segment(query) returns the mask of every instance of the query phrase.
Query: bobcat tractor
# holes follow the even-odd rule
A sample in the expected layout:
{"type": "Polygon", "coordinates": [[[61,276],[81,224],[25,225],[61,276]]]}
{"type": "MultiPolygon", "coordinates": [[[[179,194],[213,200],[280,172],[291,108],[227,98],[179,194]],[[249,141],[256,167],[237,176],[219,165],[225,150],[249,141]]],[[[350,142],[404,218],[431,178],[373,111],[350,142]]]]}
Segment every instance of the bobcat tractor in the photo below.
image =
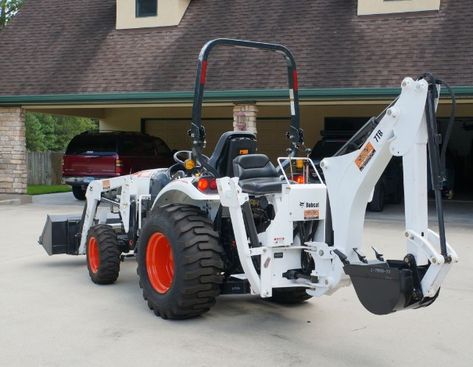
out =
{"type": "Polygon", "coordinates": [[[168,168],[158,168],[120,177],[93,181],[88,187],[83,215],[49,216],[39,242],[49,254],[86,255],[88,271],[94,284],[110,284],[117,280],[122,259],[136,256],[139,283],[149,307],[161,318],[182,319],[198,316],[210,309],[219,294],[252,294],[281,303],[300,303],[310,298],[331,294],[341,287],[352,283],[360,301],[367,310],[378,315],[428,306],[436,300],[442,283],[453,264],[458,261],[457,254],[446,241],[441,192],[444,175],[443,163],[449,134],[441,141],[435,117],[441,82],[428,73],[416,79],[406,78],[402,81],[400,95],[377,117],[372,118],[335,155],[321,161],[322,176],[308,157],[310,150],[306,149],[299,123],[298,79],[294,57],[283,45],[228,39],[217,39],[207,43],[201,50],[198,61],[190,136],[192,149],[174,153],[175,164],[168,168]],[[287,64],[291,121],[287,136],[290,146],[275,166],[265,154],[257,153],[256,135],[248,132],[226,132],[220,138],[211,156],[205,156],[206,134],[201,117],[209,54],[215,47],[236,47],[258,49],[281,54],[287,64]],[[386,260],[376,248],[370,260],[362,251],[363,228],[366,208],[376,183],[393,156],[402,156],[405,209],[405,238],[407,250],[405,257],[399,260],[386,260]],[[428,163],[438,217],[438,233],[428,228],[427,175],[428,163]]]}

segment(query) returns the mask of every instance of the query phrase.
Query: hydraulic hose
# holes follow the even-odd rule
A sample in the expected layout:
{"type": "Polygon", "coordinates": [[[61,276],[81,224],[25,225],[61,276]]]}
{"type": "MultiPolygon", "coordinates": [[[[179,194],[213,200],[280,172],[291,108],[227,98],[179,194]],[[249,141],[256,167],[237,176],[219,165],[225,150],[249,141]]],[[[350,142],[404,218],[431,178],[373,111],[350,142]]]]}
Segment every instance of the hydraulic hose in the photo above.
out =
{"type": "Polygon", "coordinates": [[[443,209],[442,195],[441,190],[446,177],[445,159],[447,147],[454,121],[455,105],[455,98],[452,89],[446,86],[452,97],[452,110],[449,123],[446,134],[442,142],[442,149],[439,153],[439,136],[437,132],[437,124],[435,110],[435,100],[439,97],[438,93],[437,84],[447,84],[437,79],[432,74],[428,73],[422,76],[429,84],[425,110],[427,122],[428,140],[428,155],[431,172],[430,171],[432,186],[434,190],[439,230],[439,236],[441,253],[447,263],[451,262],[451,258],[448,254],[447,249],[443,209]]]}

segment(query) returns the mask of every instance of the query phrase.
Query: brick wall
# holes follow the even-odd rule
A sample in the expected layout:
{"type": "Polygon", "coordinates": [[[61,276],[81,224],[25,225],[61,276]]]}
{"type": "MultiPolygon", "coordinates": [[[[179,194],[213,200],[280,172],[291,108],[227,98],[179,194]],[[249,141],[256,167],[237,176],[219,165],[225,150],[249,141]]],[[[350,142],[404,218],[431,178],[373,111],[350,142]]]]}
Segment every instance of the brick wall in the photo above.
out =
{"type": "Polygon", "coordinates": [[[257,117],[258,109],[256,105],[248,104],[244,104],[240,105],[235,105],[233,109],[233,114],[234,120],[233,125],[234,127],[234,131],[248,131],[256,134],[257,132],[256,121],[257,117]]]}
{"type": "Polygon", "coordinates": [[[24,111],[20,108],[0,108],[0,194],[26,194],[27,182],[27,166],[26,149],[24,111]]]}

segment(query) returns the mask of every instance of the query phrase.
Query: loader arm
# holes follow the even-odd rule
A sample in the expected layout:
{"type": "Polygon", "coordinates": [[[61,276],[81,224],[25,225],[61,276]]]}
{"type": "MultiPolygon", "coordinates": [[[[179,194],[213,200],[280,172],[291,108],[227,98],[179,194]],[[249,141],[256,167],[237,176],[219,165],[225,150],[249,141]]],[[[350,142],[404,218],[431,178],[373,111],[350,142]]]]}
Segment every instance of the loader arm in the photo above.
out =
{"type": "MultiPolygon", "coordinates": [[[[135,173],[131,175],[121,176],[109,179],[95,180],[89,184],[86,195],[86,203],[84,207],[81,221],[80,238],[80,242],[78,250],[78,254],[85,254],[87,237],[89,231],[96,221],[103,224],[106,220],[106,217],[97,218],[97,210],[99,205],[103,200],[108,201],[102,196],[106,193],[116,189],[121,189],[118,205],[120,217],[124,232],[128,234],[130,227],[130,219],[137,213],[132,213],[131,208],[132,202],[136,201],[137,205],[141,207],[141,201],[149,198],[149,182],[151,173],[156,170],[148,170],[135,173]]],[[[135,218],[141,222],[141,211],[139,211],[139,218],[135,218]]]]}

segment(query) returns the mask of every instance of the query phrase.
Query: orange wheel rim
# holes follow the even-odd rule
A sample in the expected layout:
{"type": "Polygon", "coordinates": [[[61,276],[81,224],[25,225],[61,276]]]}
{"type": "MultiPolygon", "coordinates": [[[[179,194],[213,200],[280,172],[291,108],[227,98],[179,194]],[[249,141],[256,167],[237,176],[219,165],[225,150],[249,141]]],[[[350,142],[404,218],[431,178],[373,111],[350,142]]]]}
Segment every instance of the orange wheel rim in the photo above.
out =
{"type": "Polygon", "coordinates": [[[146,266],[148,277],[152,287],[154,288],[156,292],[163,294],[169,290],[172,284],[174,276],[174,262],[173,253],[168,238],[163,234],[159,232],[156,232],[149,238],[146,253],[146,266]]]}
{"type": "Polygon", "coordinates": [[[90,270],[95,274],[98,270],[100,264],[100,260],[98,247],[96,238],[91,236],[88,242],[88,258],[90,270]]]}

